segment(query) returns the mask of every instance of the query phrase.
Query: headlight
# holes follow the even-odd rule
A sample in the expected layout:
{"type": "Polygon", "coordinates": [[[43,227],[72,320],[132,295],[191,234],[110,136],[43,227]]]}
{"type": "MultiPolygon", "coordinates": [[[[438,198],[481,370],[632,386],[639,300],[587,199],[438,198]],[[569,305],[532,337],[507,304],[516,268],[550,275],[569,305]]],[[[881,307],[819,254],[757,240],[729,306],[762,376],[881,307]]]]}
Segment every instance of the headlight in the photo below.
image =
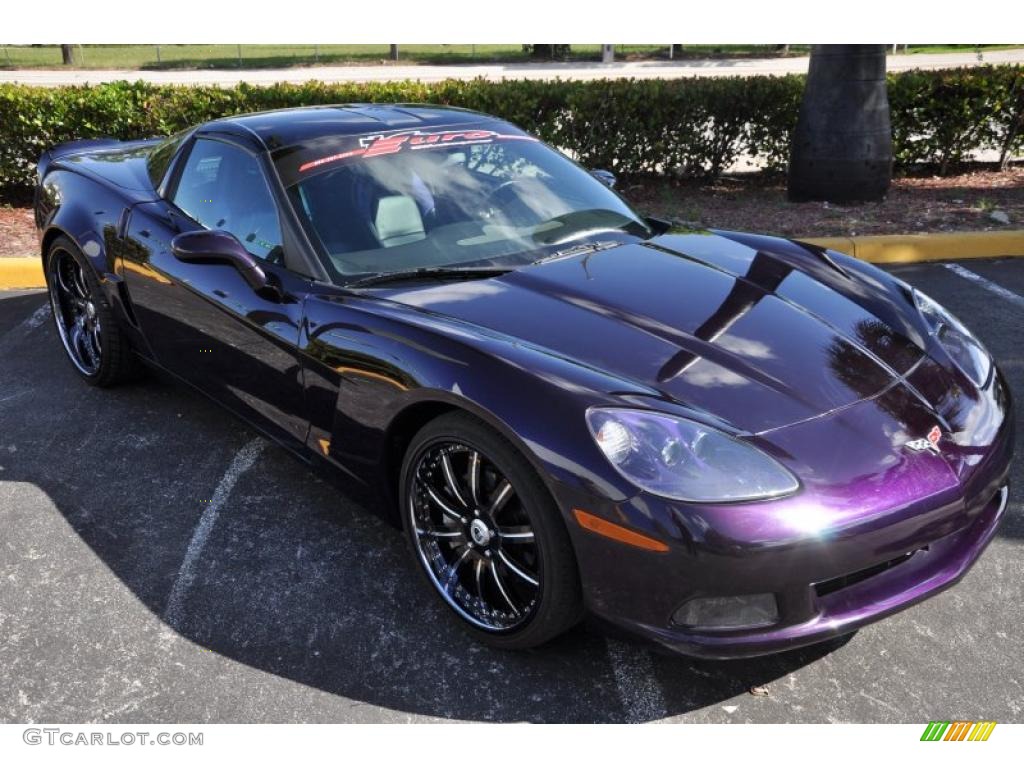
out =
{"type": "Polygon", "coordinates": [[[946,309],[922,292],[914,288],[913,293],[917,307],[928,326],[931,334],[938,341],[961,370],[977,385],[982,386],[988,379],[992,366],[992,360],[986,349],[962,323],[946,309]]]}
{"type": "Polygon", "coordinates": [[[792,493],[800,487],[797,480],[777,462],[757,449],[716,430],[686,419],[650,411],[610,408],[590,408],[587,413],[588,425],[598,446],[614,467],[625,477],[643,490],[673,499],[696,502],[728,502],[770,498],[792,493]]]}

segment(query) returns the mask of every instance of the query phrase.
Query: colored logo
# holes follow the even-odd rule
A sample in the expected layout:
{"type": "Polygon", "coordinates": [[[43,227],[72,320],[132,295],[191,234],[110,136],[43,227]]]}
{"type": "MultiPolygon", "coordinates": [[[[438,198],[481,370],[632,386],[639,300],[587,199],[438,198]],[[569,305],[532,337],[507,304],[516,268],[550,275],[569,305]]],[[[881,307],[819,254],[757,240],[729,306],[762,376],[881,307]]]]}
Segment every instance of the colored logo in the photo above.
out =
{"type": "Polygon", "coordinates": [[[442,131],[426,132],[415,130],[391,134],[384,134],[362,137],[359,141],[360,147],[321,158],[302,164],[299,168],[300,173],[320,167],[324,165],[352,158],[370,158],[383,155],[389,155],[408,150],[417,150],[488,143],[499,141],[538,141],[534,136],[515,134],[503,134],[489,130],[472,129],[459,131],[442,131]]]}
{"type": "Polygon", "coordinates": [[[968,721],[930,721],[921,737],[920,741],[987,741],[997,723],[993,721],[972,722],[968,721]]]}
{"type": "Polygon", "coordinates": [[[936,424],[929,432],[925,438],[921,438],[909,441],[905,443],[906,447],[918,452],[929,451],[937,455],[940,453],[939,444],[942,434],[940,429],[936,424]]]}

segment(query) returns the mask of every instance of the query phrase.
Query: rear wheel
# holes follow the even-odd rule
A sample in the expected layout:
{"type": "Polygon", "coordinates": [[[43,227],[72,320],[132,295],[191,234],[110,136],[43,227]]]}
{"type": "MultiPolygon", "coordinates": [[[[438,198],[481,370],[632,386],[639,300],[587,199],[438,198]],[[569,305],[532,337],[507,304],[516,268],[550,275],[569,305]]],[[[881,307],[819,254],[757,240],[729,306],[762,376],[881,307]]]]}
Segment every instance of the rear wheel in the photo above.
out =
{"type": "Polygon", "coordinates": [[[511,444],[479,420],[465,413],[444,414],[425,426],[412,440],[403,462],[402,481],[403,525],[415,557],[433,590],[470,634],[489,645],[509,649],[534,647],[567,630],[580,619],[582,603],[576,563],[564,524],[552,499],[534,469],[511,444]]]}
{"type": "Polygon", "coordinates": [[[128,342],[119,326],[90,266],[75,244],[65,237],[58,237],[47,252],[45,272],[51,306],[58,333],[69,360],[80,377],[89,383],[98,386],[110,386],[128,379],[134,374],[136,367],[128,342]]]}

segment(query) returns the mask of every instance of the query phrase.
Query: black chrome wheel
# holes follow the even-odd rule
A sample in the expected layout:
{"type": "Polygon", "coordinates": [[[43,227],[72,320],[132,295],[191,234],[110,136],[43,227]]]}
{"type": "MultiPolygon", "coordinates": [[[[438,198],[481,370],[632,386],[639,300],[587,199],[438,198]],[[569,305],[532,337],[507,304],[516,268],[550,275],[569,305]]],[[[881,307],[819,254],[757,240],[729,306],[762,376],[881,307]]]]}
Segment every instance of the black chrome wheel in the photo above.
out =
{"type": "Polygon", "coordinates": [[[421,450],[412,471],[407,510],[418,554],[438,592],[459,615],[474,626],[489,632],[511,632],[530,619],[541,591],[542,568],[530,512],[510,480],[484,451],[454,440],[436,440],[421,450]]]}
{"type": "Polygon", "coordinates": [[[84,376],[93,377],[98,375],[102,362],[103,349],[101,332],[102,326],[98,308],[81,264],[67,250],[55,250],[50,257],[48,280],[50,299],[59,335],[70,360],[84,376]]]}
{"type": "Polygon", "coordinates": [[[46,255],[45,272],[49,296],[57,331],[68,358],[81,378],[93,386],[106,387],[135,378],[138,372],[137,364],[128,339],[120,326],[88,261],[72,240],[60,235],[51,244],[46,255]]]}
{"type": "Polygon", "coordinates": [[[453,410],[434,419],[419,429],[406,446],[399,483],[402,523],[419,570],[462,629],[481,642],[505,650],[533,648],[563,633],[583,616],[583,599],[577,564],[564,517],[536,467],[509,440],[474,415],[453,410]]]}

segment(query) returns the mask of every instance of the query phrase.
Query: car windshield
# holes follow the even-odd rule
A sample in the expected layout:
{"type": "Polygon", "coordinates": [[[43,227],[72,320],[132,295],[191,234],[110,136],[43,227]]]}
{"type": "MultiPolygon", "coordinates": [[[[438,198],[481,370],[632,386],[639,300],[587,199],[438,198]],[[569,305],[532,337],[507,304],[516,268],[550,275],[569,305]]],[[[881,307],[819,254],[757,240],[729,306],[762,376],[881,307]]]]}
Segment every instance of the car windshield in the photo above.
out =
{"type": "Polygon", "coordinates": [[[503,133],[485,128],[343,137],[316,148],[305,147],[278,160],[278,167],[293,205],[308,232],[344,283],[365,276],[434,268],[515,267],[587,242],[650,237],[649,227],[613,191],[564,156],[530,136],[501,125],[503,133]]]}

